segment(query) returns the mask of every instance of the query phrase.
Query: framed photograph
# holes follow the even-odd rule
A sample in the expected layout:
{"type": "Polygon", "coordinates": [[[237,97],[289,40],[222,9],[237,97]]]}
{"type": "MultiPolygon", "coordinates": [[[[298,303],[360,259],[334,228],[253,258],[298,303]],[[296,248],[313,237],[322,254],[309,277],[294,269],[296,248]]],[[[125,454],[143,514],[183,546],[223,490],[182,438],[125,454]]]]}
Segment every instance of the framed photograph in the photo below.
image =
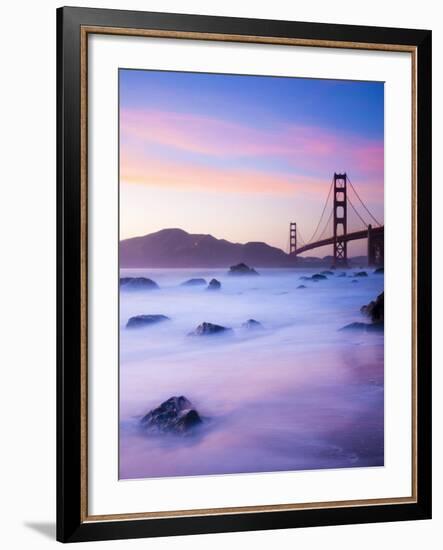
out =
{"type": "Polygon", "coordinates": [[[431,518],[431,31],[78,8],[60,8],[57,13],[58,127],[58,461],[57,539],[64,542],[422,519],[431,518]]]}

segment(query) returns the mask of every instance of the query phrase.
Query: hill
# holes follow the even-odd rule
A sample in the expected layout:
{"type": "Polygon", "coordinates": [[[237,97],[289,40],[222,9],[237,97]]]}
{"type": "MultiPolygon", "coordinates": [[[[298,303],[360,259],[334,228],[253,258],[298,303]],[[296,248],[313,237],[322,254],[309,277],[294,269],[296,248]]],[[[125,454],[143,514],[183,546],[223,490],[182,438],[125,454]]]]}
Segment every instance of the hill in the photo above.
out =
{"type": "Polygon", "coordinates": [[[223,239],[218,239],[208,234],[190,234],[180,229],[165,229],[144,236],[127,239],[120,242],[120,267],[170,267],[225,267],[241,262],[258,267],[285,267],[294,265],[293,260],[284,252],[278,248],[270,246],[263,242],[249,242],[245,244],[234,243],[223,239]]]}

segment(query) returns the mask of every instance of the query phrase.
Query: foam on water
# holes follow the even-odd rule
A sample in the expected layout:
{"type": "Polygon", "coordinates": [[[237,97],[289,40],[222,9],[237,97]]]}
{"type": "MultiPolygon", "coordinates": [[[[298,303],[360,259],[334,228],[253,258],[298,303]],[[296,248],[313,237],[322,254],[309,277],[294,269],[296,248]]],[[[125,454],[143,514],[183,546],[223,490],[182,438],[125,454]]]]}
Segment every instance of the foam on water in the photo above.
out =
{"type": "Polygon", "coordinates": [[[340,331],[341,327],[355,321],[365,321],[358,310],[383,291],[383,276],[372,274],[358,279],[358,284],[351,283],[353,269],[345,277],[329,276],[328,280],[317,282],[300,280],[301,275],[311,276],[316,270],[261,269],[258,277],[228,277],[225,270],[191,269],[123,269],[120,276],[142,276],[151,278],[159,284],[161,290],[120,293],[120,479],[134,478],[371,466],[383,466],[383,333],[340,331]],[[187,437],[144,433],[139,428],[139,417],[173,395],[185,395],[207,421],[195,436],[187,437]],[[188,337],[203,320],[235,329],[230,336],[188,337]],[[172,320],[136,330],[125,329],[128,318],[140,314],[161,314],[172,320]],[[204,287],[179,286],[185,280],[198,277],[215,278],[222,283],[221,291],[207,292],[204,287]],[[240,325],[252,317],[263,324],[263,330],[247,330],[240,325]],[[305,289],[296,289],[301,284],[307,285],[305,289]]]}

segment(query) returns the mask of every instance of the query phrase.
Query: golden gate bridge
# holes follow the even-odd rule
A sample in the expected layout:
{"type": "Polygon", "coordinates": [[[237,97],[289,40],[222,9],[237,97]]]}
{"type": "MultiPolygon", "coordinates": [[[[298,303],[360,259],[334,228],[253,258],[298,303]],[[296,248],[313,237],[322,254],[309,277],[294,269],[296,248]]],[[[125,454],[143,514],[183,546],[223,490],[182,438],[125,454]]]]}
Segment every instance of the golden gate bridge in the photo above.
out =
{"type": "Polygon", "coordinates": [[[349,241],[367,239],[367,248],[368,266],[382,266],[384,262],[384,225],[379,222],[371,212],[363,201],[346,173],[334,173],[320,218],[315,230],[308,242],[304,240],[296,222],[291,222],[289,229],[289,254],[295,257],[305,252],[331,244],[333,248],[333,266],[338,267],[347,267],[348,263],[347,245],[349,241]]]}

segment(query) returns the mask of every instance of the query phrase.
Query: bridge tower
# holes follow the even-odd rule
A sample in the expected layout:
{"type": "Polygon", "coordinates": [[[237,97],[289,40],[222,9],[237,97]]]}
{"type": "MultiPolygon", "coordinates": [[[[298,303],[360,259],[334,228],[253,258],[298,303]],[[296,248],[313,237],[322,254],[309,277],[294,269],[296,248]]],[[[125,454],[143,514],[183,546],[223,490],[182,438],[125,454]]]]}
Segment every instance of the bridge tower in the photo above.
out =
{"type": "Polygon", "coordinates": [[[334,241],[333,245],[334,259],[334,266],[340,267],[338,266],[347,267],[347,196],[347,173],[342,174],[334,173],[333,217],[333,231],[334,241]]]}
{"type": "Polygon", "coordinates": [[[297,247],[297,225],[295,222],[291,222],[290,224],[290,228],[289,249],[289,254],[293,254],[296,251],[297,247]]]}

